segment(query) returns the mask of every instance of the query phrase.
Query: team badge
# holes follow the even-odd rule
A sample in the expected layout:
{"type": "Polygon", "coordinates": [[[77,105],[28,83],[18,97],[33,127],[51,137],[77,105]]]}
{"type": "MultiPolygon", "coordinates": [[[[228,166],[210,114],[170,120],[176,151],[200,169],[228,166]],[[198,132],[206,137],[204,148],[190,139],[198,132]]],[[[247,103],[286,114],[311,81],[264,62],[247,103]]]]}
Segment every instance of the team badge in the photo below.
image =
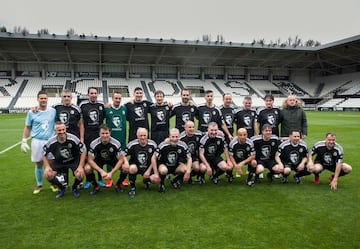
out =
{"type": "Polygon", "coordinates": [[[160,110],[156,112],[158,113],[156,114],[159,121],[164,121],[165,117],[165,113],[164,110],[160,110]]]}
{"type": "Polygon", "coordinates": [[[94,122],[98,121],[98,111],[93,109],[94,110],[90,110],[89,112],[89,116],[90,120],[94,122]]]}
{"type": "Polygon", "coordinates": [[[168,162],[171,164],[175,164],[177,159],[177,155],[176,152],[170,152],[167,157],[168,162]]]}
{"type": "Polygon", "coordinates": [[[134,108],[134,110],[135,114],[139,117],[143,117],[144,113],[144,109],[140,106],[138,106],[134,108]]]}
{"type": "Polygon", "coordinates": [[[69,150],[67,149],[69,148],[64,147],[62,148],[60,148],[59,152],[62,158],[67,159],[69,159],[71,156],[71,154],[69,150]]]}
{"type": "Polygon", "coordinates": [[[137,157],[138,162],[142,165],[144,165],[147,160],[147,154],[143,152],[139,152],[138,156],[137,157]]]}
{"type": "Polygon", "coordinates": [[[299,156],[297,152],[295,151],[291,151],[289,157],[291,162],[296,165],[299,161],[299,156]]]}
{"type": "Polygon", "coordinates": [[[206,124],[208,124],[210,122],[211,118],[211,113],[209,112],[205,112],[203,115],[203,119],[206,124]]]}
{"type": "Polygon", "coordinates": [[[117,128],[121,126],[121,118],[118,116],[113,116],[112,118],[112,122],[115,127],[117,128]]]}
{"type": "Polygon", "coordinates": [[[66,124],[68,124],[69,118],[68,119],[69,115],[67,112],[61,112],[59,115],[59,119],[61,123],[66,124]]]}
{"type": "Polygon", "coordinates": [[[67,146],[67,148],[71,149],[73,147],[71,143],[70,142],[67,146]]]}
{"type": "Polygon", "coordinates": [[[75,111],[74,113],[74,110],[70,110],[70,114],[73,115],[74,115],[75,111]]]}

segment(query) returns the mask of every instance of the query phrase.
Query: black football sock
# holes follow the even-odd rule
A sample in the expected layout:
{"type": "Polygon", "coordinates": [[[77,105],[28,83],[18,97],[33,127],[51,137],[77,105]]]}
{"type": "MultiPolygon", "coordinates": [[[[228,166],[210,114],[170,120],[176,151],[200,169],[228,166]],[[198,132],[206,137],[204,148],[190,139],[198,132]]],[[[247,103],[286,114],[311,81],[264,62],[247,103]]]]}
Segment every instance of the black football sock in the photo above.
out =
{"type": "Polygon", "coordinates": [[[136,174],[129,174],[129,181],[131,188],[135,188],[136,186],[135,182],[136,184],[136,174]]]}
{"type": "Polygon", "coordinates": [[[72,186],[72,190],[77,189],[78,185],[82,182],[82,180],[78,180],[76,177],[72,186]]]}
{"type": "Polygon", "coordinates": [[[48,181],[53,185],[57,186],[59,189],[64,190],[65,188],[65,186],[64,186],[60,183],[56,177],[55,177],[51,180],[48,181]]]}
{"type": "Polygon", "coordinates": [[[164,185],[165,180],[166,176],[167,175],[160,175],[160,184],[163,185],[164,185]]]}

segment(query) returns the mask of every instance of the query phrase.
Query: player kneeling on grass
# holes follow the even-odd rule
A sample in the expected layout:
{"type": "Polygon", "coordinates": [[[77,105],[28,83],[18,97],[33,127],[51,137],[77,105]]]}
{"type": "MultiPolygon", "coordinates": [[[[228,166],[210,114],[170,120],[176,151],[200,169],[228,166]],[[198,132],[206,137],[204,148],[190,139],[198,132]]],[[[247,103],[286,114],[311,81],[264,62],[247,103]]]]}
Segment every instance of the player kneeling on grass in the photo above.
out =
{"type": "Polygon", "coordinates": [[[338,177],[348,174],[352,171],[352,167],[346,163],[343,162],[343,150],[342,146],[335,142],[336,140],[336,134],[331,132],[330,132],[325,135],[325,140],[317,142],[313,147],[311,153],[309,153],[308,162],[308,167],[310,172],[315,174],[314,183],[316,184],[320,184],[319,174],[325,169],[335,173],[329,177],[331,189],[337,189],[337,185],[338,177]],[[315,160],[313,162],[313,156],[315,156],[315,160]]]}
{"type": "Polygon", "coordinates": [[[176,189],[179,189],[183,181],[188,181],[190,177],[191,171],[192,162],[191,155],[186,144],[179,139],[180,135],[178,128],[172,128],[170,132],[168,141],[165,141],[160,144],[155,152],[152,157],[152,165],[158,165],[158,169],[160,180],[159,192],[164,193],[165,191],[165,179],[167,175],[171,174],[175,176],[171,181],[172,186],[176,189]]]}
{"type": "Polygon", "coordinates": [[[289,135],[289,140],[285,141],[280,144],[275,156],[275,161],[284,168],[282,183],[284,184],[288,183],[288,177],[292,170],[296,172],[294,176],[295,182],[300,185],[301,181],[301,177],[311,174],[307,169],[306,162],[307,162],[308,152],[307,146],[305,142],[301,140],[301,132],[297,130],[292,130],[289,135]]]}
{"type": "Polygon", "coordinates": [[[220,136],[218,130],[218,125],[214,122],[210,122],[207,129],[208,129],[207,133],[200,139],[199,157],[201,160],[201,167],[206,167],[207,174],[209,175],[214,184],[218,184],[220,180],[219,181],[219,177],[225,172],[227,172],[228,182],[232,182],[232,170],[233,166],[229,156],[227,144],[223,136],[220,136]],[[226,157],[226,161],[223,160],[222,155],[224,153],[226,157]]]}
{"type": "Polygon", "coordinates": [[[230,142],[229,147],[229,155],[232,162],[236,170],[236,173],[241,176],[242,174],[242,167],[247,165],[247,169],[249,173],[247,178],[246,183],[251,188],[254,184],[252,177],[261,173],[257,167],[255,160],[255,152],[253,143],[247,136],[247,130],[244,128],[239,128],[237,132],[237,136],[230,142]]]}
{"type": "Polygon", "coordinates": [[[89,193],[92,195],[96,195],[100,191],[100,187],[96,181],[93,171],[94,170],[98,171],[101,174],[102,178],[107,180],[112,178],[113,175],[116,171],[121,169],[120,176],[117,182],[114,187],[117,193],[123,192],[120,186],[123,181],[126,177],[129,169],[127,162],[122,154],[121,145],[119,141],[114,138],[110,136],[110,128],[105,124],[100,125],[99,137],[91,142],[85,167],[85,172],[89,181],[95,188],[89,193]],[[103,168],[104,165],[110,165],[112,168],[110,172],[106,172],[103,168]]]}
{"type": "Polygon", "coordinates": [[[72,189],[73,196],[77,198],[80,194],[77,187],[81,183],[84,176],[84,169],[83,169],[86,156],[86,147],[80,142],[79,138],[72,134],[66,132],[66,125],[58,121],[55,125],[55,131],[56,135],[50,138],[43,148],[43,160],[45,167],[44,175],[51,184],[55,185],[59,188],[56,198],[60,198],[65,195],[66,188],[59,180],[57,176],[58,173],[67,173],[69,168],[72,170],[75,177],[72,189]]]}
{"type": "Polygon", "coordinates": [[[138,128],[137,133],[137,139],[133,140],[128,143],[127,147],[123,153],[126,160],[126,156],[130,156],[129,161],[129,176],[130,186],[129,197],[134,199],[136,192],[136,178],[137,174],[141,174],[143,177],[143,182],[146,189],[149,189],[151,183],[159,183],[160,180],[156,163],[152,163],[152,157],[158,145],[152,140],[148,139],[148,132],[146,128],[138,128]]]}

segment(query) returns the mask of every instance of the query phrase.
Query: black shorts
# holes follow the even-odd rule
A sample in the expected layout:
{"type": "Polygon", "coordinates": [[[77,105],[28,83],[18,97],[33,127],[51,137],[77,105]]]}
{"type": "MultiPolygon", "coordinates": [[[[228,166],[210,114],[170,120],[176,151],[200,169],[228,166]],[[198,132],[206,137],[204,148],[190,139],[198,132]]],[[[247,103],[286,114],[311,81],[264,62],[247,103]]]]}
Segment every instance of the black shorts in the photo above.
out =
{"type": "Polygon", "coordinates": [[[258,160],[257,163],[259,166],[260,164],[264,166],[264,168],[266,168],[270,170],[272,170],[272,167],[276,165],[276,164],[275,160],[265,160],[267,161],[258,160]]]}
{"type": "Polygon", "coordinates": [[[79,163],[80,162],[77,162],[72,164],[67,165],[59,164],[60,165],[53,164],[50,166],[52,170],[56,171],[57,173],[66,174],[68,173],[68,169],[71,169],[73,173],[74,176],[74,172],[77,170],[79,163]]]}
{"type": "Polygon", "coordinates": [[[332,172],[335,172],[336,168],[336,164],[334,165],[324,165],[320,162],[319,161],[315,161],[314,164],[318,164],[322,165],[324,171],[325,169],[330,171],[332,172]]]}
{"type": "Polygon", "coordinates": [[[224,161],[224,159],[220,157],[217,158],[208,160],[207,158],[207,160],[209,164],[212,169],[216,169],[218,168],[218,164],[223,161],[224,161]]]}

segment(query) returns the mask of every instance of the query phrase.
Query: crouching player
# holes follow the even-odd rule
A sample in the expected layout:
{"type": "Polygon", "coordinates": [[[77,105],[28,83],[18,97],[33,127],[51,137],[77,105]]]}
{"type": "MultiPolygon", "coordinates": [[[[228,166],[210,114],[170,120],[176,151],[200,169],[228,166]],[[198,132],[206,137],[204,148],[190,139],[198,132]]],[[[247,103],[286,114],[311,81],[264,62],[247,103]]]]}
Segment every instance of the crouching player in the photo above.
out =
{"type": "Polygon", "coordinates": [[[87,163],[85,166],[85,172],[89,181],[95,188],[89,193],[92,195],[96,195],[100,191],[100,187],[96,181],[93,171],[94,170],[98,171],[101,175],[103,179],[112,179],[113,174],[117,171],[121,169],[120,176],[114,187],[117,193],[123,192],[120,186],[123,181],[126,177],[129,169],[127,162],[122,154],[121,145],[119,141],[114,138],[110,136],[110,129],[107,125],[101,124],[99,134],[101,136],[97,138],[90,143],[90,146],[87,159],[87,163]],[[104,164],[112,166],[111,172],[106,172],[103,168],[104,164]]]}
{"type": "Polygon", "coordinates": [[[254,184],[251,178],[255,175],[263,172],[258,171],[255,159],[255,152],[253,143],[247,136],[247,131],[244,127],[237,130],[237,137],[232,140],[229,145],[229,153],[230,159],[233,164],[238,175],[242,175],[242,167],[247,164],[248,168],[247,169],[249,173],[246,182],[246,184],[251,188],[254,184]]]}
{"type": "Polygon", "coordinates": [[[151,159],[158,145],[152,140],[148,139],[148,132],[146,128],[138,128],[137,133],[137,139],[130,141],[126,148],[124,152],[124,156],[130,156],[129,161],[129,179],[131,188],[129,192],[129,197],[134,199],[136,192],[136,180],[137,174],[141,174],[143,177],[143,182],[146,189],[149,189],[151,183],[159,183],[160,180],[156,163],[153,164],[151,159]]]}
{"type": "Polygon", "coordinates": [[[165,179],[168,174],[172,174],[175,176],[171,181],[172,186],[176,189],[180,188],[182,181],[188,181],[190,177],[192,162],[191,154],[189,153],[187,145],[179,139],[180,136],[178,128],[174,128],[170,130],[169,141],[165,141],[160,144],[152,157],[152,164],[157,164],[160,177],[160,181],[159,192],[164,194],[165,190],[165,179]]]}
{"type": "Polygon", "coordinates": [[[308,152],[307,146],[305,142],[301,140],[301,135],[300,131],[296,130],[292,130],[289,136],[289,140],[282,142],[279,146],[275,156],[275,160],[280,166],[284,167],[282,182],[285,185],[288,181],[287,177],[288,177],[292,170],[296,172],[294,176],[295,181],[297,184],[301,184],[301,177],[305,176],[310,174],[307,169],[306,162],[307,162],[308,152]]]}
{"type": "Polygon", "coordinates": [[[326,169],[334,173],[334,174],[329,177],[331,189],[337,189],[337,183],[338,177],[346,175],[352,171],[352,167],[346,163],[343,162],[343,150],[342,146],[335,142],[336,141],[336,137],[335,133],[327,133],[324,141],[320,141],[315,144],[312,149],[311,153],[309,153],[308,162],[308,167],[310,172],[315,174],[314,183],[320,184],[319,175],[324,169],[326,169]],[[314,162],[311,157],[316,156],[314,162]]]}
{"type": "Polygon", "coordinates": [[[204,135],[200,141],[199,157],[201,161],[201,167],[206,167],[207,172],[214,184],[218,184],[220,181],[219,177],[225,172],[227,172],[228,182],[232,182],[232,164],[230,160],[228,151],[227,144],[224,138],[218,134],[218,125],[214,122],[210,122],[208,126],[208,132],[204,135]],[[222,157],[223,152],[226,157],[226,162],[222,157]]]}
{"type": "Polygon", "coordinates": [[[71,169],[75,178],[72,187],[72,193],[75,198],[79,197],[80,195],[77,187],[84,177],[84,169],[83,169],[86,156],[86,147],[80,142],[79,138],[72,134],[66,132],[66,125],[60,122],[56,122],[55,127],[55,131],[56,135],[50,138],[43,148],[43,160],[45,167],[44,175],[51,184],[55,185],[59,188],[56,198],[60,198],[64,196],[66,188],[57,178],[57,173],[67,173],[69,168],[71,169]]]}
{"type": "Polygon", "coordinates": [[[189,120],[185,122],[184,130],[180,135],[180,140],[186,143],[188,147],[189,152],[191,153],[192,159],[192,170],[191,175],[189,179],[189,184],[192,184],[192,177],[193,175],[197,175],[199,182],[200,186],[201,185],[205,183],[204,176],[206,171],[206,167],[204,167],[200,168],[199,157],[199,151],[200,141],[202,137],[202,133],[200,131],[196,130],[195,131],[195,126],[193,121],[189,120]]]}

